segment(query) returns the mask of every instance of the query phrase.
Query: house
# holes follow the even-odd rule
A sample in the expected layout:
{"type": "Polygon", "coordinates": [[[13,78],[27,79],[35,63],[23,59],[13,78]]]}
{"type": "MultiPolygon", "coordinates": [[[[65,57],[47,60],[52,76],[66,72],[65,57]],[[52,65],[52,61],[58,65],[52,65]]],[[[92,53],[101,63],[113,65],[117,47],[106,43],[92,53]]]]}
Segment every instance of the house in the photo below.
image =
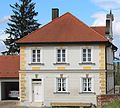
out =
{"type": "Polygon", "coordinates": [[[97,96],[105,94],[114,94],[115,89],[114,80],[114,69],[112,61],[114,57],[114,53],[117,49],[112,43],[113,36],[112,35],[112,22],[114,19],[112,13],[107,14],[106,21],[106,27],[102,26],[94,27],[90,27],[88,26],[70,13],[66,13],[59,17],[59,9],[52,9],[52,21],[44,26],[28,35],[17,41],[17,43],[20,47],[20,63],[19,80],[20,100],[22,103],[26,103],[30,105],[35,104],[41,106],[81,106],[81,107],[93,105],[97,105],[97,96]]]}
{"type": "Polygon", "coordinates": [[[20,57],[18,56],[0,56],[0,101],[3,100],[11,99],[9,97],[9,93],[11,90],[15,90],[19,91],[19,78],[20,62],[20,57]]]}

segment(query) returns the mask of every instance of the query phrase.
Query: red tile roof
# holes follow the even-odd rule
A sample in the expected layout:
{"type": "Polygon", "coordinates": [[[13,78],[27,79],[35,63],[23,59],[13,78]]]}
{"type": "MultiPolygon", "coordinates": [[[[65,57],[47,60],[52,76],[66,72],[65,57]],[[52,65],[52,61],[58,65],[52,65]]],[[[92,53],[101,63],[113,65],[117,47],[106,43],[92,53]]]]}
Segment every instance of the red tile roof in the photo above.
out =
{"type": "Polygon", "coordinates": [[[71,14],[69,13],[67,13],[55,19],[49,23],[28,35],[17,41],[17,43],[46,43],[63,42],[104,42],[108,41],[107,38],[106,38],[94,30],[90,27],[89,27],[81,21],[71,14]]]}
{"type": "Polygon", "coordinates": [[[18,56],[0,56],[0,78],[18,78],[19,77],[20,63],[20,57],[18,56]]]}
{"type": "Polygon", "coordinates": [[[92,30],[93,29],[100,34],[104,36],[107,35],[105,33],[106,27],[104,26],[91,26],[92,30]]]}

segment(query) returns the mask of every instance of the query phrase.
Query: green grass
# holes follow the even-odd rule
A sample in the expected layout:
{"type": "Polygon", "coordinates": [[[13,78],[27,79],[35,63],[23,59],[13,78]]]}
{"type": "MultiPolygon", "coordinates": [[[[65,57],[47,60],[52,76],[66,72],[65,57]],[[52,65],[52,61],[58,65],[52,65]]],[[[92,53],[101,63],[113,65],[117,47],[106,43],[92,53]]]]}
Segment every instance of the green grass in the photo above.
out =
{"type": "Polygon", "coordinates": [[[120,108],[120,100],[117,100],[113,101],[113,102],[108,104],[103,107],[104,108],[120,108]]]}

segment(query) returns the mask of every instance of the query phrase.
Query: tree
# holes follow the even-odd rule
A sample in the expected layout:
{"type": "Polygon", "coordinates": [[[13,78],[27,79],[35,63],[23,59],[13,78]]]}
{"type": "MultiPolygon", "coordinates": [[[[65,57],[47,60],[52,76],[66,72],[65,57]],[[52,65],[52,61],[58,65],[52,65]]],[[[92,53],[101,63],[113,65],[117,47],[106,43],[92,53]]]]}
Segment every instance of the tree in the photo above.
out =
{"type": "Polygon", "coordinates": [[[35,3],[32,2],[32,0],[19,0],[20,2],[20,4],[16,3],[14,5],[10,5],[11,9],[12,7],[13,14],[9,20],[10,22],[8,24],[8,28],[6,28],[5,33],[9,34],[9,36],[5,39],[4,44],[5,42],[6,47],[8,50],[4,52],[2,52],[2,54],[11,55],[15,54],[19,54],[19,50],[20,50],[18,46],[15,41],[16,41],[21,38],[34,31],[39,28],[40,24],[36,22],[38,21],[33,18],[38,15],[38,12],[35,12],[35,3]]]}

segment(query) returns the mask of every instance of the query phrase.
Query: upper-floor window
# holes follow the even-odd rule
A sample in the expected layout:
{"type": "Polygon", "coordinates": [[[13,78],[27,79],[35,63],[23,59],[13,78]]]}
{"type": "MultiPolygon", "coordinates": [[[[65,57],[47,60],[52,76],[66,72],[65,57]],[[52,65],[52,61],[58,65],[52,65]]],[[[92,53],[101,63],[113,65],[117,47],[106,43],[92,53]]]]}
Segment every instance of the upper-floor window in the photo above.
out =
{"type": "Polygon", "coordinates": [[[56,84],[57,92],[65,92],[66,90],[66,78],[56,78],[56,84]]]}
{"type": "Polygon", "coordinates": [[[65,63],[66,61],[66,49],[57,49],[57,62],[60,63],[65,63]]]}
{"type": "Polygon", "coordinates": [[[91,62],[91,49],[82,49],[82,51],[83,57],[82,55],[83,59],[82,58],[83,62],[91,62]]]}
{"type": "Polygon", "coordinates": [[[41,56],[40,52],[41,53],[40,49],[33,49],[32,52],[32,61],[33,63],[37,63],[41,62],[40,56],[41,56]]]}
{"type": "Polygon", "coordinates": [[[91,92],[92,90],[91,82],[91,78],[84,78],[82,79],[83,85],[83,92],[91,92]]]}

